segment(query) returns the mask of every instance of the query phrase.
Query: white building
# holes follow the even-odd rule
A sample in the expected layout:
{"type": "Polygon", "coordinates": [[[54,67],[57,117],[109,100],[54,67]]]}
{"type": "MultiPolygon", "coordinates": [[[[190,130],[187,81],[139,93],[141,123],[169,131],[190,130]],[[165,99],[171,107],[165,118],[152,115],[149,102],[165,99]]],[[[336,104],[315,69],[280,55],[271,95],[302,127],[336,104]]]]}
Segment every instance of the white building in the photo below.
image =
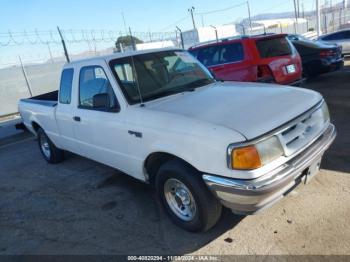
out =
{"type": "Polygon", "coordinates": [[[156,49],[160,48],[175,47],[175,45],[173,41],[169,40],[164,40],[166,41],[161,41],[151,42],[136,44],[136,50],[156,49]]]}
{"type": "Polygon", "coordinates": [[[187,48],[193,45],[204,42],[211,41],[216,39],[217,35],[218,39],[231,37],[237,35],[236,27],[232,24],[233,25],[227,25],[215,26],[215,28],[210,26],[203,27],[199,27],[195,29],[183,32],[182,35],[184,43],[184,47],[187,48]]]}

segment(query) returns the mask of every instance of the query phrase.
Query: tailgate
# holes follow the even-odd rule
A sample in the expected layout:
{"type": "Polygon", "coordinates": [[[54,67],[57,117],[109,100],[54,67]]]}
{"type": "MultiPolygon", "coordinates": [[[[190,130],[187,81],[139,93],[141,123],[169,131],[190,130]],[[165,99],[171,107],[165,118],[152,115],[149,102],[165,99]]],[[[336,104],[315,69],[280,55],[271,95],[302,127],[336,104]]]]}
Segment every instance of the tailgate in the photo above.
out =
{"type": "Polygon", "coordinates": [[[280,84],[288,84],[296,81],[301,78],[302,70],[301,59],[297,52],[290,42],[288,41],[284,35],[277,37],[268,37],[256,40],[256,46],[261,59],[259,64],[269,66],[272,73],[276,82],[280,84]]]}

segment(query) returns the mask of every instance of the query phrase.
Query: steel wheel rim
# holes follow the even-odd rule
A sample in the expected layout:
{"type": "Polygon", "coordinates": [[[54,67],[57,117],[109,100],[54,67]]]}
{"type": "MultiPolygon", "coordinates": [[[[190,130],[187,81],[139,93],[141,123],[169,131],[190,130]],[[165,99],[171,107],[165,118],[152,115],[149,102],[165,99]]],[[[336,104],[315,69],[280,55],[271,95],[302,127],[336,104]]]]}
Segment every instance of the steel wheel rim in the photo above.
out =
{"type": "Polygon", "coordinates": [[[193,220],[196,214],[197,210],[197,206],[194,198],[191,192],[185,184],[178,180],[173,178],[171,178],[165,181],[164,188],[164,194],[168,205],[175,215],[181,219],[185,221],[189,221],[193,220]]]}
{"type": "Polygon", "coordinates": [[[40,140],[40,144],[42,151],[46,158],[47,157],[49,159],[51,155],[51,153],[49,143],[47,138],[46,135],[42,134],[41,133],[40,140]]]}

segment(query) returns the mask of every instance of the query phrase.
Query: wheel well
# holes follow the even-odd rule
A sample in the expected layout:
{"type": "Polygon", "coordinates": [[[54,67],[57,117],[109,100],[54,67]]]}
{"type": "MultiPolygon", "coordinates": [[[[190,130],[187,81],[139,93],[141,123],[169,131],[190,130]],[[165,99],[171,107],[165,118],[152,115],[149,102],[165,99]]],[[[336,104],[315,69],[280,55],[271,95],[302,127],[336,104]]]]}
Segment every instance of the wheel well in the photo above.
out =
{"type": "Polygon", "coordinates": [[[154,184],[156,175],[157,175],[159,168],[165,163],[171,160],[175,160],[176,159],[182,162],[187,165],[191,166],[193,169],[194,167],[184,160],[174,155],[168,153],[162,152],[156,152],[149,155],[146,160],[145,163],[144,167],[146,172],[148,176],[148,181],[152,184],[154,184]]]}
{"type": "Polygon", "coordinates": [[[37,133],[38,129],[42,127],[41,126],[35,122],[32,122],[32,126],[35,132],[37,133]]]}

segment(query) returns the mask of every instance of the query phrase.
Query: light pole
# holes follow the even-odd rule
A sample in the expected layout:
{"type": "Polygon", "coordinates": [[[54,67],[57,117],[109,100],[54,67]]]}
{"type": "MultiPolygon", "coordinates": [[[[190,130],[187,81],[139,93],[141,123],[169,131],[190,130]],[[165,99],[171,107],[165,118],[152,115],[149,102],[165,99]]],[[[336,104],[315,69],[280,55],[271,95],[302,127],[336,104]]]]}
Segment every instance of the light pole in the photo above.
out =
{"type": "Polygon", "coordinates": [[[193,12],[195,9],[193,6],[187,10],[189,11],[187,12],[190,12],[192,20],[193,25],[193,29],[197,29],[196,28],[194,17],[193,12]]]}
{"type": "Polygon", "coordinates": [[[297,34],[298,19],[298,15],[297,6],[296,0],[292,1],[294,2],[294,6],[295,18],[295,24],[294,31],[295,29],[295,34],[297,34]]]}
{"type": "Polygon", "coordinates": [[[250,27],[250,31],[252,31],[252,27],[251,16],[250,8],[249,1],[245,2],[247,3],[248,14],[250,27]]]}
{"type": "Polygon", "coordinates": [[[177,25],[176,28],[180,33],[180,36],[182,49],[184,49],[184,43],[183,38],[182,31],[177,25]]]}
{"type": "Polygon", "coordinates": [[[211,27],[215,30],[216,42],[218,42],[218,37],[217,28],[215,26],[211,25],[209,26],[211,27]]]}

